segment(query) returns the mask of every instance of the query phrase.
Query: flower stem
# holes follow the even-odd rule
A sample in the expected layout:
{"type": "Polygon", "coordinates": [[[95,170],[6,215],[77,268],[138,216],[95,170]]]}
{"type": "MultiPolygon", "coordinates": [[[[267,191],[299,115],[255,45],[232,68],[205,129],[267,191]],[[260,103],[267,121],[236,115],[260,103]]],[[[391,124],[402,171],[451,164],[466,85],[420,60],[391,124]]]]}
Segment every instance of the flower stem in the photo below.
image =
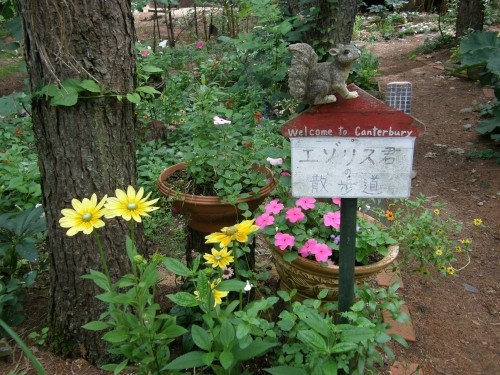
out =
{"type": "Polygon", "coordinates": [[[104,252],[103,248],[102,241],[99,234],[95,231],[93,231],[94,237],[95,238],[99,253],[102,267],[105,274],[108,280],[111,290],[112,288],[112,283],[104,252]]]}

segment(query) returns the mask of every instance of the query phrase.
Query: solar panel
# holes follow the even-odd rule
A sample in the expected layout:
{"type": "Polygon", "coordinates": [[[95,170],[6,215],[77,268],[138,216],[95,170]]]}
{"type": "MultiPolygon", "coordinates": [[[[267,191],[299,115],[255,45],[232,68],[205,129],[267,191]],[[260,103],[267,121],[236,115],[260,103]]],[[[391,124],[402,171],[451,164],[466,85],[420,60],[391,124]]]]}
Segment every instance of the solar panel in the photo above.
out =
{"type": "Polygon", "coordinates": [[[392,82],[387,84],[387,92],[385,102],[390,106],[397,109],[402,111],[407,114],[410,114],[411,110],[412,84],[409,82],[392,82]]]}

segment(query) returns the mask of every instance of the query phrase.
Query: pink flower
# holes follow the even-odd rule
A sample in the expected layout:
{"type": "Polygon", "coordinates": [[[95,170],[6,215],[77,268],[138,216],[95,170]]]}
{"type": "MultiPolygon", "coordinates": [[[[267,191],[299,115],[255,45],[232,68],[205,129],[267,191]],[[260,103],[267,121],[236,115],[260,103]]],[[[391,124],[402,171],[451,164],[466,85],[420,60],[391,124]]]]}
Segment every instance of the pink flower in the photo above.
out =
{"type": "Polygon", "coordinates": [[[335,211],[337,212],[329,212],[323,216],[323,221],[325,226],[330,226],[334,228],[339,229],[340,227],[340,211],[335,211]]]}
{"type": "Polygon", "coordinates": [[[299,255],[303,256],[301,257],[306,257],[312,253],[312,248],[313,248],[317,245],[317,241],[314,239],[308,239],[305,244],[299,249],[298,250],[299,255]]]}
{"type": "Polygon", "coordinates": [[[312,209],[314,209],[316,200],[314,198],[306,197],[301,197],[303,198],[299,198],[296,202],[296,206],[299,207],[300,207],[305,210],[312,209]]]}
{"type": "Polygon", "coordinates": [[[199,40],[196,44],[196,48],[198,49],[202,49],[204,45],[204,42],[200,40],[200,42],[199,40]]]}
{"type": "Polygon", "coordinates": [[[281,165],[283,163],[283,159],[281,158],[274,158],[268,157],[266,160],[272,165],[281,165]]]}
{"type": "Polygon", "coordinates": [[[270,214],[279,214],[284,207],[285,206],[281,203],[280,203],[278,199],[274,199],[265,206],[265,213],[270,214]]]}
{"type": "Polygon", "coordinates": [[[283,171],[279,174],[282,176],[291,176],[291,173],[288,171],[283,171]]]}
{"type": "Polygon", "coordinates": [[[230,279],[234,274],[234,270],[232,268],[228,267],[223,269],[223,273],[222,278],[228,280],[226,279],[230,279]]]}
{"type": "Polygon", "coordinates": [[[269,214],[269,213],[266,212],[256,218],[255,223],[255,225],[259,226],[260,229],[263,229],[268,226],[273,224],[274,222],[274,217],[269,214]]]}
{"type": "Polygon", "coordinates": [[[295,237],[285,233],[279,232],[275,234],[275,238],[274,245],[281,249],[281,250],[285,250],[288,246],[293,247],[295,242],[295,237]]]}
{"type": "Polygon", "coordinates": [[[332,254],[332,250],[325,244],[318,243],[311,249],[311,253],[314,254],[316,261],[321,262],[326,262],[328,259],[332,254]]]}
{"type": "Polygon", "coordinates": [[[338,206],[340,207],[341,205],[341,199],[339,198],[332,198],[332,202],[338,206]]]}
{"type": "Polygon", "coordinates": [[[146,57],[150,55],[150,54],[149,52],[145,50],[141,50],[140,53],[141,56],[146,57]]]}
{"type": "Polygon", "coordinates": [[[285,218],[292,223],[295,223],[304,219],[306,217],[305,216],[301,209],[297,207],[286,210],[285,218]]]}

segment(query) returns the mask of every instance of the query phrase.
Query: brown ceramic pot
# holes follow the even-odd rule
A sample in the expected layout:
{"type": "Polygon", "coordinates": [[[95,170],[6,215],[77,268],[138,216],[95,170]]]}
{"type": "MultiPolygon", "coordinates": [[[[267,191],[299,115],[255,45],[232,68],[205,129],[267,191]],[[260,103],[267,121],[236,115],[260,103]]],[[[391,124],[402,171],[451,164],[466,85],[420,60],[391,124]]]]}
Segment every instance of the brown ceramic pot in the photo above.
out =
{"type": "MultiPolygon", "coordinates": [[[[220,230],[221,228],[233,225],[242,219],[241,212],[236,206],[229,204],[223,204],[218,196],[203,196],[180,193],[176,191],[166,184],[166,180],[175,172],[186,168],[185,163],[179,163],[165,169],[160,175],[157,182],[160,192],[166,196],[173,198],[173,207],[188,218],[188,226],[197,231],[207,233],[212,233],[220,230]]],[[[248,203],[250,211],[255,211],[257,208],[272,191],[276,185],[272,171],[264,166],[256,166],[256,169],[262,172],[265,176],[267,184],[260,190],[258,195],[247,198],[239,199],[236,204],[244,202],[248,203]]]]}
{"type": "MultiPolygon", "coordinates": [[[[309,298],[316,299],[319,292],[324,289],[328,289],[328,294],[325,300],[330,301],[338,301],[339,273],[339,265],[321,266],[318,262],[301,257],[300,256],[291,263],[287,262],[283,257],[283,251],[275,247],[271,247],[272,255],[276,269],[280,278],[280,288],[288,292],[293,289],[297,289],[297,294],[295,299],[301,301],[309,298]]],[[[395,245],[388,246],[388,255],[376,263],[355,267],[355,280],[357,284],[371,281],[375,276],[389,265],[395,261],[399,251],[399,246],[395,245]]]]}

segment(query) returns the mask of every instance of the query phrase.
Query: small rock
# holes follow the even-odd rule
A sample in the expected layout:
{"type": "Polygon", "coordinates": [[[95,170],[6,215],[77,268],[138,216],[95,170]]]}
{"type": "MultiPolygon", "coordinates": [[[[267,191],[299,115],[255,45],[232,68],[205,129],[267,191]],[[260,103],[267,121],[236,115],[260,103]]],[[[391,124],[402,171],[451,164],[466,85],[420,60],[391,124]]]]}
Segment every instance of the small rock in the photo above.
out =
{"type": "Polygon", "coordinates": [[[464,154],[465,152],[465,150],[461,148],[450,148],[447,150],[449,153],[458,154],[464,154]]]}
{"type": "Polygon", "coordinates": [[[484,204],[484,202],[478,202],[477,205],[479,206],[483,206],[484,204]]]}
{"type": "Polygon", "coordinates": [[[455,90],[455,87],[450,87],[450,90],[455,90]]]}
{"type": "Polygon", "coordinates": [[[473,293],[477,293],[478,291],[478,289],[473,286],[466,283],[463,283],[463,285],[464,289],[468,291],[473,293]]]}
{"type": "Polygon", "coordinates": [[[411,179],[413,179],[417,176],[417,172],[416,170],[412,170],[411,175],[411,179]]]}
{"type": "Polygon", "coordinates": [[[427,158],[436,158],[437,156],[438,155],[434,152],[429,152],[425,154],[424,157],[427,158]]]}
{"type": "Polygon", "coordinates": [[[469,113],[473,112],[473,108],[467,107],[468,108],[463,108],[458,112],[461,113],[469,113]]]}
{"type": "Polygon", "coordinates": [[[463,127],[464,130],[470,130],[472,128],[472,124],[464,124],[463,127]]]}

